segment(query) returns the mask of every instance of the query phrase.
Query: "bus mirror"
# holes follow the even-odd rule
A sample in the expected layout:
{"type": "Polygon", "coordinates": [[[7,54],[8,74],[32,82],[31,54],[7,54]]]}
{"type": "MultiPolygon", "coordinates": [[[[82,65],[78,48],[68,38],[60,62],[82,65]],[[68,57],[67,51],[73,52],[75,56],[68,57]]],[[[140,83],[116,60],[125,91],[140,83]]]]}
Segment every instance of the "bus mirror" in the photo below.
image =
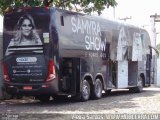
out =
{"type": "Polygon", "coordinates": [[[152,54],[152,49],[156,52],[158,59],[159,57],[159,50],[158,49],[154,47],[149,45],[151,56],[152,54]]]}

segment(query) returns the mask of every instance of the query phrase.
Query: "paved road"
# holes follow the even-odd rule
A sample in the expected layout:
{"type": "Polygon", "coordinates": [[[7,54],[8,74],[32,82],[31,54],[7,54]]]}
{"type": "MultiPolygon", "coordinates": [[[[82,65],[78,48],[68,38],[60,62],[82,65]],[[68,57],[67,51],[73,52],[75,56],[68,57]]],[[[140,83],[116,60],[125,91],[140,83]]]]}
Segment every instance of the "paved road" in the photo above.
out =
{"type": "MultiPolygon", "coordinates": [[[[12,100],[0,101],[0,109],[1,117],[5,120],[6,117],[16,118],[10,120],[19,120],[18,118],[25,120],[30,119],[38,120],[41,119],[54,120],[52,119],[60,120],[65,118],[68,119],[77,118],[76,114],[147,114],[145,113],[154,114],[160,114],[160,88],[156,88],[150,87],[152,88],[145,88],[143,92],[141,93],[130,93],[130,92],[126,90],[114,91],[110,94],[108,95],[104,95],[102,99],[98,100],[92,100],[85,102],[75,102],[70,100],[64,101],[54,102],[56,101],[51,101],[47,103],[42,103],[37,100],[37,101],[30,99],[16,100],[12,100]],[[68,114],[68,116],[66,115],[62,115],[64,114],[68,114]]],[[[83,117],[79,119],[82,119],[86,117],[87,116],[80,116],[83,117]]],[[[104,116],[100,116],[98,117],[102,117],[104,116]]]]}

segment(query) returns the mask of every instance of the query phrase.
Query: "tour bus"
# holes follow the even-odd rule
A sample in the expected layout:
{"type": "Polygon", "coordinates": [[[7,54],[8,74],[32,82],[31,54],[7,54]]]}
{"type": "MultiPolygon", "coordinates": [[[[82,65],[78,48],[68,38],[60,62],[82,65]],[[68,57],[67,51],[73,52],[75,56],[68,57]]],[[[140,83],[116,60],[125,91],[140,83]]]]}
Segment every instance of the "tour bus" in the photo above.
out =
{"type": "Polygon", "coordinates": [[[128,89],[135,92],[141,92],[144,86],[148,86],[151,84],[152,70],[152,49],[149,35],[146,30],[140,28],[135,26],[120,22],[109,20],[99,17],[82,14],[65,10],[58,9],[53,7],[25,7],[16,9],[6,12],[4,18],[3,41],[3,52],[4,80],[5,88],[8,93],[12,95],[18,95],[33,96],[41,101],[48,101],[51,97],[54,99],[65,98],[69,96],[80,100],[81,101],[86,101],[90,99],[100,99],[102,96],[102,91],[109,92],[113,89],[128,89]]]}

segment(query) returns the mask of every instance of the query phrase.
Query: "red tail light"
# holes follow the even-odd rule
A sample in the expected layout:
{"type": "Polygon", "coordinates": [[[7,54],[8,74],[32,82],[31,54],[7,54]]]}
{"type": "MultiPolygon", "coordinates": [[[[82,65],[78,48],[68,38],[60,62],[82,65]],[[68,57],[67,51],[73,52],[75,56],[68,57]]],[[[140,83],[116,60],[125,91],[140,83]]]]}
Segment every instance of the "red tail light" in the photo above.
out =
{"type": "Polygon", "coordinates": [[[4,73],[4,77],[5,81],[9,81],[8,82],[10,81],[9,76],[7,69],[7,67],[5,63],[4,64],[4,68],[3,66],[4,73]]]}
{"type": "Polygon", "coordinates": [[[49,61],[48,69],[48,73],[46,81],[47,81],[47,82],[52,80],[56,78],[55,68],[54,63],[54,61],[52,60],[49,61]]]}

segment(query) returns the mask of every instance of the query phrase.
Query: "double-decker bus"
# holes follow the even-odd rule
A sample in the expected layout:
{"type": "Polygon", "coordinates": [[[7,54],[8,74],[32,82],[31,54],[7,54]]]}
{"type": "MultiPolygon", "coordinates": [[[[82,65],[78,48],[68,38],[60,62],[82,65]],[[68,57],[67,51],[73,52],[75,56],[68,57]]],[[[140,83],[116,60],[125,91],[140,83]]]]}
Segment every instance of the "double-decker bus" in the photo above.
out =
{"type": "Polygon", "coordinates": [[[141,92],[144,86],[149,86],[151,83],[151,74],[152,50],[149,36],[146,30],[130,25],[105,19],[59,9],[52,7],[48,8],[44,7],[25,7],[12,10],[7,12],[4,17],[3,43],[4,69],[4,79],[5,87],[8,93],[14,95],[27,95],[34,96],[41,101],[48,101],[52,97],[55,99],[68,96],[75,97],[82,101],[86,101],[90,99],[100,99],[102,96],[102,91],[106,92],[115,89],[125,88],[135,92],[141,92]]]}

